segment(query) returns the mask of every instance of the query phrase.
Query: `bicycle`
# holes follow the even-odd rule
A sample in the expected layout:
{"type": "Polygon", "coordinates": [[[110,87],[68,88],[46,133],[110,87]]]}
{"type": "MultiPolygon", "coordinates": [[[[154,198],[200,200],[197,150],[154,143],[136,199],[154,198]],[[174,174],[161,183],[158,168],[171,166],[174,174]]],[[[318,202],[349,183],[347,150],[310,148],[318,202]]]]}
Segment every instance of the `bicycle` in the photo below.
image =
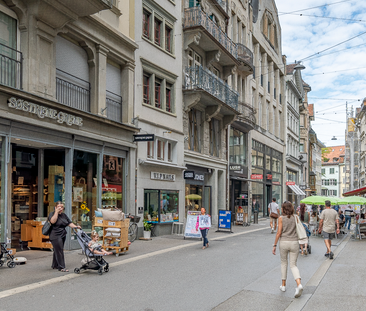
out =
{"type": "Polygon", "coordinates": [[[138,216],[131,215],[130,214],[126,217],[130,219],[130,222],[128,230],[128,236],[129,240],[131,243],[136,240],[136,239],[138,235],[138,228],[137,224],[140,220],[141,218],[142,217],[138,216]]]}

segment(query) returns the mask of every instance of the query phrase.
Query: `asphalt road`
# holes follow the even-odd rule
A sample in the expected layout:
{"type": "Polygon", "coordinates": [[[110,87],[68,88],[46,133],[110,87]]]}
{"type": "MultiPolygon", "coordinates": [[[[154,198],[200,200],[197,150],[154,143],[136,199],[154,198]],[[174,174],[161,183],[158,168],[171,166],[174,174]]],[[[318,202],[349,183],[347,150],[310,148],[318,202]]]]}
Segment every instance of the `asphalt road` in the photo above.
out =
{"type": "MultiPolygon", "coordinates": [[[[268,221],[260,221],[260,223],[246,228],[234,228],[235,234],[217,233],[212,228],[209,233],[210,247],[203,251],[201,242],[194,240],[184,240],[180,237],[173,236],[159,237],[150,242],[137,241],[132,244],[128,254],[118,258],[114,256],[106,258],[111,264],[110,271],[100,276],[94,270],[77,275],[73,273],[65,274],[51,270],[49,266],[51,261],[50,253],[23,252],[30,257],[45,254],[41,259],[29,260],[26,265],[10,269],[4,267],[0,268],[0,310],[38,310],[42,309],[63,310],[75,309],[80,310],[98,310],[102,309],[117,310],[169,311],[178,310],[300,310],[310,303],[321,281],[326,274],[332,262],[324,257],[325,248],[323,240],[317,237],[311,237],[312,254],[307,256],[299,256],[298,265],[305,288],[303,299],[293,299],[296,285],[289,269],[286,293],[282,293],[279,289],[281,283],[280,262],[279,254],[275,256],[271,253],[275,235],[270,233],[268,221]]],[[[77,266],[82,258],[79,251],[67,252],[67,262],[70,270],[77,266]]],[[[348,241],[335,240],[334,244],[341,244],[334,251],[348,241]]],[[[311,307],[303,310],[316,310],[311,307]]]]}

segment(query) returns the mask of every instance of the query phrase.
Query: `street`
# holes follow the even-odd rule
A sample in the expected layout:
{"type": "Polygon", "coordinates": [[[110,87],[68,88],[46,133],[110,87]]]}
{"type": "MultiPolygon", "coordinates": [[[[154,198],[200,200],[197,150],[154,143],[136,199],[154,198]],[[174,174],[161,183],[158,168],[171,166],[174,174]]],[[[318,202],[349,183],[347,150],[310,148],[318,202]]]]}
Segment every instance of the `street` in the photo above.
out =
{"type": "Polygon", "coordinates": [[[29,263],[10,269],[4,266],[0,270],[1,279],[0,288],[0,310],[35,310],[44,309],[65,310],[69,309],[86,310],[98,310],[102,309],[154,311],[177,310],[326,310],[361,310],[366,302],[366,290],[363,284],[365,275],[362,259],[366,253],[366,241],[352,240],[347,236],[333,241],[334,261],[324,258],[325,246],[321,237],[311,237],[312,254],[305,256],[299,256],[298,263],[304,289],[302,297],[294,300],[295,283],[289,270],[286,292],[279,291],[281,281],[279,253],[274,257],[271,252],[275,235],[270,233],[268,220],[261,220],[258,224],[247,227],[233,227],[234,233],[215,232],[215,228],[211,228],[209,235],[210,247],[202,251],[200,241],[174,236],[157,237],[150,241],[135,241],[127,254],[119,257],[110,256],[105,259],[110,262],[110,272],[100,275],[90,270],[78,275],[72,272],[74,268],[80,266],[80,261],[83,257],[79,251],[66,252],[66,262],[70,273],[56,272],[50,268],[52,252],[24,251],[16,255],[27,257],[29,263]]]}

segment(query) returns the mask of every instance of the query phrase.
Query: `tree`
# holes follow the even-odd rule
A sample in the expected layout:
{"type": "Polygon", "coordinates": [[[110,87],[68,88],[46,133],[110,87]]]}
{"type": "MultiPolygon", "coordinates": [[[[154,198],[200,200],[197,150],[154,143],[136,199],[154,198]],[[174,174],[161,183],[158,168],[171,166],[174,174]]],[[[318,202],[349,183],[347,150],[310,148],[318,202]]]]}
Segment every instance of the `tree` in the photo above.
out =
{"type": "Polygon", "coordinates": [[[326,148],[322,148],[321,151],[321,156],[322,162],[327,162],[329,161],[329,157],[328,159],[327,156],[331,151],[331,148],[329,147],[324,147],[326,148]]]}

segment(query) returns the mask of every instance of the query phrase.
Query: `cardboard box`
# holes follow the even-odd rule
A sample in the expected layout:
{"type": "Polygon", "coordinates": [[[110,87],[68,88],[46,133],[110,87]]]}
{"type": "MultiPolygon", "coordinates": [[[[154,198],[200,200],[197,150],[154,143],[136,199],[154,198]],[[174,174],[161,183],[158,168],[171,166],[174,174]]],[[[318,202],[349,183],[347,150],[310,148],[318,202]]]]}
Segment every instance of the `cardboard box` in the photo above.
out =
{"type": "Polygon", "coordinates": [[[9,252],[9,254],[15,256],[16,252],[16,249],[11,248],[7,248],[7,249],[9,252]]]}
{"type": "Polygon", "coordinates": [[[94,226],[103,226],[103,218],[101,217],[94,217],[94,226]]]}

